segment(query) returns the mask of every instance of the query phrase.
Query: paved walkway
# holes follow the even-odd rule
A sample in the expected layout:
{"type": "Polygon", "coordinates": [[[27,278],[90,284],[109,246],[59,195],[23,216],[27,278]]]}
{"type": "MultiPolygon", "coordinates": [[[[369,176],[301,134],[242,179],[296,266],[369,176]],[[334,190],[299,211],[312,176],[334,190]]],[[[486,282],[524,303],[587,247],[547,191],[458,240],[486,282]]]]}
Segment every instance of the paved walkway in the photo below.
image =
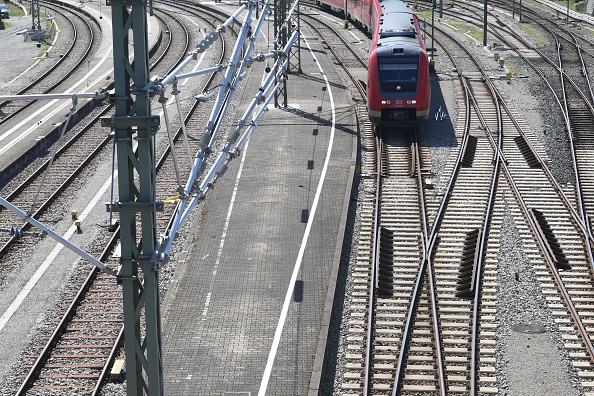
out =
{"type": "MultiPolygon", "coordinates": [[[[320,362],[327,331],[324,318],[331,308],[331,299],[339,260],[355,162],[357,139],[356,121],[350,93],[341,84],[333,64],[319,59],[330,84],[326,83],[311,55],[304,45],[301,55],[303,75],[290,75],[288,82],[289,109],[270,109],[254,134],[241,158],[232,162],[232,166],[208,197],[199,223],[193,225],[186,257],[178,265],[174,283],[166,299],[163,326],[164,343],[165,393],[172,395],[256,395],[259,390],[267,395],[307,395],[311,386],[315,395],[318,384],[310,378],[319,378],[320,366],[314,368],[314,361],[320,362]],[[265,371],[273,345],[279,347],[269,371],[265,371]],[[278,326],[284,308],[286,319],[281,333],[278,326]],[[332,105],[335,111],[336,127],[332,125],[332,105]],[[295,272],[296,282],[290,282],[295,272]]],[[[251,70],[251,87],[245,91],[249,100],[259,86],[262,66],[254,65],[251,70]]],[[[309,38],[310,43],[321,59],[325,50],[317,38],[309,38]]]]}

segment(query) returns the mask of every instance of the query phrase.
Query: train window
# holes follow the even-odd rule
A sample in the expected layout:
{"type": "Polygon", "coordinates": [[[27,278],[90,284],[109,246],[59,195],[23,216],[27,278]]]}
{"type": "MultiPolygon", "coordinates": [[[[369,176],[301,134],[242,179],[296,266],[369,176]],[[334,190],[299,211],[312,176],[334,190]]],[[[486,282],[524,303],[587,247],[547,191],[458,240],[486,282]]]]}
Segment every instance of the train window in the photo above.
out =
{"type": "Polygon", "coordinates": [[[416,84],[418,76],[418,64],[414,63],[387,63],[380,60],[379,65],[379,72],[381,88],[381,91],[386,92],[412,92],[416,91],[416,84]]]}

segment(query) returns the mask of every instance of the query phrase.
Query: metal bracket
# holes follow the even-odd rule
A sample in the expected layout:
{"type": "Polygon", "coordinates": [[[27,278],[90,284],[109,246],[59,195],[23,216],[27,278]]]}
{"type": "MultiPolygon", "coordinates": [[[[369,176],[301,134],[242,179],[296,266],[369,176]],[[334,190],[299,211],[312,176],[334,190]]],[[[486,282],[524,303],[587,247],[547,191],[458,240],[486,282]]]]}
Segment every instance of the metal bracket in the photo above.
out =
{"type": "Polygon", "coordinates": [[[106,6],[141,6],[145,4],[147,2],[140,0],[106,0],[106,6]]]}
{"type": "Polygon", "coordinates": [[[120,212],[124,209],[135,209],[136,213],[145,210],[151,210],[155,208],[157,212],[163,212],[164,208],[164,204],[161,200],[156,202],[124,202],[126,203],[119,202],[109,203],[105,203],[107,212],[113,211],[114,212],[120,212]]]}
{"type": "Polygon", "coordinates": [[[160,116],[154,115],[149,116],[139,116],[117,117],[113,116],[101,118],[101,127],[109,127],[113,129],[124,129],[134,127],[138,129],[158,130],[160,125],[160,116]]]}

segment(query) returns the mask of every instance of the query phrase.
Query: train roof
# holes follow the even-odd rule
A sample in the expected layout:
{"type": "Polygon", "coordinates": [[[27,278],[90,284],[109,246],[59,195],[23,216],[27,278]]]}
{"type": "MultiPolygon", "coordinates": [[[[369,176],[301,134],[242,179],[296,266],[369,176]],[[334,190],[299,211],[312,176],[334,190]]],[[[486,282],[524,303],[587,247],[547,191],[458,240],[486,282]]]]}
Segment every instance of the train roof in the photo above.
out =
{"type": "Polygon", "coordinates": [[[419,47],[418,39],[414,21],[414,15],[410,8],[401,0],[382,0],[380,3],[383,13],[380,18],[379,29],[379,34],[377,44],[378,46],[387,45],[402,45],[419,47]]]}

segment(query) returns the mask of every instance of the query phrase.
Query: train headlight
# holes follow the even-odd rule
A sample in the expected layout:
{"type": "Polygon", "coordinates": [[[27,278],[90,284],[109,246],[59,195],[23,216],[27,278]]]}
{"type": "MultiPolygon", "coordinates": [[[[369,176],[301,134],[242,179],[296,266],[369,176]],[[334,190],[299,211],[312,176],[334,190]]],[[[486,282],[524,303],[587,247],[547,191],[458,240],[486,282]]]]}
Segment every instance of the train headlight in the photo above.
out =
{"type": "Polygon", "coordinates": [[[391,101],[389,100],[382,100],[381,103],[383,105],[390,105],[391,103],[391,101]]]}
{"type": "Polygon", "coordinates": [[[416,100],[412,99],[414,100],[407,100],[407,104],[409,105],[413,105],[416,104],[416,100]]]}

